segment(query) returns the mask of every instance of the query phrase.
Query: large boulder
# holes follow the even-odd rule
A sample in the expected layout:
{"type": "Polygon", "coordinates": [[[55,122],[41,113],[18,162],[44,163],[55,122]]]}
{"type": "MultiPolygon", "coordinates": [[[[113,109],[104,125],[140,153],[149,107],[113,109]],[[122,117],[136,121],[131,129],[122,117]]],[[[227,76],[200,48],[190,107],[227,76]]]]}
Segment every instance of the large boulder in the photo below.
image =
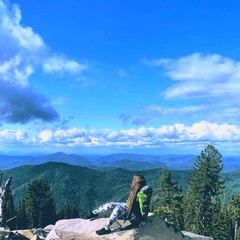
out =
{"type": "MultiPolygon", "coordinates": [[[[126,240],[179,240],[196,239],[183,234],[180,230],[162,220],[159,216],[153,214],[148,217],[147,224],[143,227],[135,228],[131,225],[129,221],[124,222],[123,220],[120,220],[112,226],[112,230],[110,234],[99,236],[94,232],[103,227],[106,223],[108,219],[106,218],[102,218],[96,219],[92,221],[78,218],[76,219],[61,220],[57,222],[48,235],[46,240],[68,240],[72,239],[77,240],[99,240],[103,239],[108,240],[119,240],[117,239],[126,240]]],[[[211,239],[206,237],[204,238],[198,238],[200,239],[209,240],[211,239]]]]}

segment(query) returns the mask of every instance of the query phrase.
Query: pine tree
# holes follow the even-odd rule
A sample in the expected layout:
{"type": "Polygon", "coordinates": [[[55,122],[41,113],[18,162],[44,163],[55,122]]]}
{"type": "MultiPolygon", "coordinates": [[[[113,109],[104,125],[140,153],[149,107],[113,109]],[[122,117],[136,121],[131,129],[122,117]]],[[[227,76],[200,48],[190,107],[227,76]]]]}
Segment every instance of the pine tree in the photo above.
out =
{"type": "Polygon", "coordinates": [[[173,206],[174,210],[173,219],[173,224],[178,228],[181,230],[183,230],[184,226],[183,209],[184,194],[183,193],[182,186],[178,187],[177,185],[175,191],[175,192],[173,196],[173,201],[174,199],[173,206]]]}
{"type": "Polygon", "coordinates": [[[183,228],[183,210],[182,206],[183,200],[183,195],[181,187],[178,187],[178,186],[177,182],[173,182],[172,179],[171,173],[167,168],[163,168],[162,171],[159,181],[160,185],[155,192],[159,192],[153,197],[153,202],[157,203],[160,205],[158,207],[154,209],[154,212],[158,214],[158,215],[169,223],[173,224],[177,227],[181,229],[183,228]]]}
{"type": "Polygon", "coordinates": [[[212,226],[211,235],[214,239],[229,240],[231,239],[231,225],[229,217],[228,207],[226,203],[226,201],[223,205],[218,197],[213,205],[212,214],[212,226]]]}
{"type": "Polygon", "coordinates": [[[45,179],[41,178],[39,179],[33,180],[33,181],[29,183],[28,188],[26,194],[24,198],[26,206],[26,214],[28,221],[28,227],[33,228],[44,227],[48,224],[53,223],[51,224],[55,223],[56,218],[56,214],[54,202],[52,196],[52,194],[50,190],[50,187],[46,184],[45,179]]]}
{"type": "Polygon", "coordinates": [[[231,230],[232,234],[232,239],[237,240],[239,240],[240,238],[240,233],[239,229],[240,223],[240,195],[232,195],[230,198],[229,210],[231,218],[231,222],[232,228],[231,230]]]}
{"type": "Polygon", "coordinates": [[[161,205],[153,212],[158,213],[159,216],[165,220],[171,223],[173,211],[171,208],[172,198],[173,192],[173,188],[174,184],[171,179],[171,175],[170,171],[166,168],[163,168],[161,174],[161,175],[158,181],[160,184],[160,185],[156,192],[158,192],[158,194],[154,196],[153,200],[156,204],[157,203],[161,205]]]}
{"type": "Polygon", "coordinates": [[[194,165],[194,172],[190,180],[190,184],[188,194],[186,198],[186,203],[188,203],[184,206],[188,208],[185,211],[185,226],[187,231],[193,231],[198,234],[211,236],[212,224],[212,211],[213,207],[214,199],[220,195],[224,186],[224,182],[221,177],[220,173],[223,168],[221,157],[222,157],[220,153],[212,145],[208,145],[201,153],[197,158],[194,165]]]}
{"type": "Polygon", "coordinates": [[[19,204],[18,210],[17,213],[17,221],[16,225],[17,229],[26,229],[28,226],[28,220],[26,214],[26,208],[25,201],[26,200],[22,199],[19,204]]]}
{"type": "Polygon", "coordinates": [[[184,219],[184,229],[191,232],[196,233],[197,233],[197,230],[198,220],[196,216],[197,206],[197,201],[196,203],[197,195],[197,190],[196,190],[194,185],[191,184],[188,189],[187,194],[184,200],[184,209],[183,213],[184,219]]]}

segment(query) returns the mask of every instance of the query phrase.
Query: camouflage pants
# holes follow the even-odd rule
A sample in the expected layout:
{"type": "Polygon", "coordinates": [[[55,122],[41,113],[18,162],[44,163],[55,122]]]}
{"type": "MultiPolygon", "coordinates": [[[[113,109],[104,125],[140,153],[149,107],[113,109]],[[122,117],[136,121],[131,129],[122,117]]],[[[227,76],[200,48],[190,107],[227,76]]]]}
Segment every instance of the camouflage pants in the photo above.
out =
{"type": "Polygon", "coordinates": [[[112,212],[109,219],[107,224],[105,225],[105,229],[109,230],[111,226],[119,217],[120,216],[124,216],[127,210],[126,203],[122,202],[111,202],[103,205],[93,211],[94,214],[98,214],[110,211],[111,209],[112,211],[112,212]]]}

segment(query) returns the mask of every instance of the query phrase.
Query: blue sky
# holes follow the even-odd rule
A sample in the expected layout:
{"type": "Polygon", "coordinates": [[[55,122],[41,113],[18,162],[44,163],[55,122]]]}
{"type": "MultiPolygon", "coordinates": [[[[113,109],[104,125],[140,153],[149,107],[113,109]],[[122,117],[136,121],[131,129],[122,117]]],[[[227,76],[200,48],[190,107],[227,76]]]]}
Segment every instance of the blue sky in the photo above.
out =
{"type": "Polygon", "coordinates": [[[239,121],[240,117],[240,33],[239,29],[240,19],[239,10],[240,2],[235,0],[225,1],[166,0],[160,1],[92,0],[84,1],[48,0],[36,1],[14,0],[0,0],[0,153],[17,154],[42,154],[60,151],[79,154],[107,154],[121,152],[149,154],[199,154],[208,144],[212,144],[224,155],[239,155],[240,131],[239,121]]]}

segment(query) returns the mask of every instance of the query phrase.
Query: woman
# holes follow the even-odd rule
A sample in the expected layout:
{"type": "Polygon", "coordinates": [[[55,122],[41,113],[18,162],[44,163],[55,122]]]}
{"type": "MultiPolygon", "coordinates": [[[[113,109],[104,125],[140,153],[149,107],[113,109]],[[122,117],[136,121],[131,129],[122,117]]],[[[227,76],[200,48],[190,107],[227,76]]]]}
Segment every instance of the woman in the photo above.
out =
{"type": "Polygon", "coordinates": [[[93,210],[90,215],[85,218],[89,219],[98,217],[98,214],[106,212],[110,210],[113,210],[107,224],[101,229],[95,232],[99,235],[108,234],[111,232],[110,228],[113,223],[118,219],[120,215],[125,217],[125,221],[130,219],[130,222],[137,224],[141,223],[141,225],[145,225],[147,217],[149,210],[150,199],[152,195],[152,189],[147,184],[146,180],[143,175],[139,174],[135,174],[132,181],[129,197],[126,203],[122,202],[112,202],[105,204],[97,209],[93,210]]]}

